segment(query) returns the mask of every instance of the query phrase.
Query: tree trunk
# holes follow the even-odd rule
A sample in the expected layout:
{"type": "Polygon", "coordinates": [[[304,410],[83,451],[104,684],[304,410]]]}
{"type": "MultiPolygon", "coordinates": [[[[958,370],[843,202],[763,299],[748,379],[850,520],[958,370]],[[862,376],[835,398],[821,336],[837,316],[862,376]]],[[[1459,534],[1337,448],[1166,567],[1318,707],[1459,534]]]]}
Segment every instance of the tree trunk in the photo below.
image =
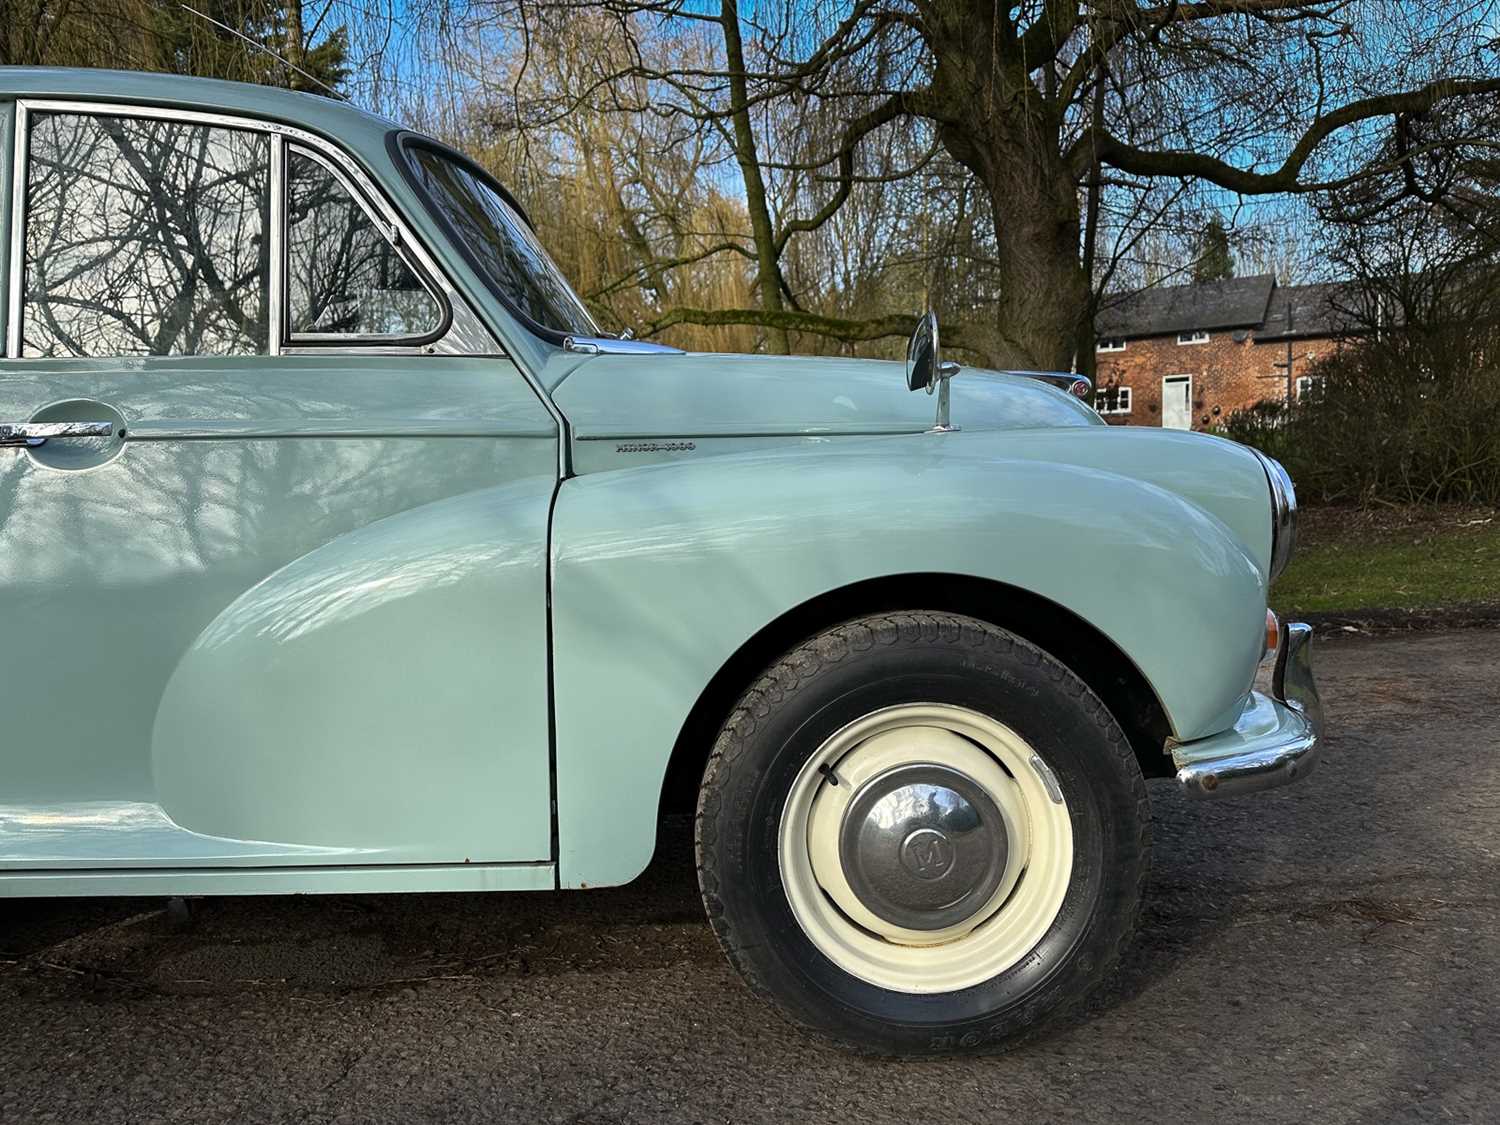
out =
{"type": "MultiPolygon", "coordinates": [[[[747,78],[738,12],[738,0],[722,0],[720,21],[724,35],[730,92],[735,157],[742,174],[757,260],[757,284],[762,311],[772,315],[784,312],[781,288],[781,277],[775,245],[775,237],[750,114],[747,78]]],[[[765,330],[768,349],[779,354],[789,354],[790,346],[786,330],[770,326],[765,330]]]]}
{"type": "Polygon", "coordinates": [[[951,144],[945,130],[944,141],[952,154],[974,172],[989,194],[995,227],[998,275],[1005,286],[995,307],[992,322],[996,337],[990,361],[1005,367],[1060,371],[1071,370],[1075,357],[1093,347],[1093,331],[1089,321],[1090,281],[1080,255],[1081,219],[1077,193],[1071,178],[1063,170],[1037,167],[1057,160],[1055,149],[1011,143],[1005,135],[993,135],[985,146],[972,146],[955,137],[951,144]]]}
{"type": "MultiPolygon", "coordinates": [[[[1102,166],[1095,153],[1086,190],[1086,211],[1084,219],[1082,260],[1089,291],[1085,319],[1075,340],[1075,369],[1088,377],[1097,385],[1097,352],[1093,322],[1099,307],[1102,286],[1098,274],[1098,241],[1102,196],[1102,166]]],[[[1095,68],[1090,110],[1091,121],[1095,128],[1102,128],[1106,74],[1102,65],[1095,68]]]]}
{"type": "Polygon", "coordinates": [[[304,28],[302,0],[286,0],[284,5],[285,21],[283,50],[285,59],[291,64],[287,76],[288,88],[295,90],[308,90],[313,88],[301,72],[307,69],[304,42],[304,28]]]}
{"type": "Polygon", "coordinates": [[[976,10],[962,2],[935,7],[926,37],[935,59],[929,107],[943,144],[954,158],[974,173],[989,195],[996,235],[997,273],[1005,285],[992,316],[996,340],[990,357],[998,366],[1070,371],[1076,356],[1093,347],[1089,272],[1081,257],[1082,218],[1077,184],[1061,153],[1062,122],[1053,99],[1037,86],[1019,56],[1019,47],[1000,26],[990,50],[975,49],[975,27],[989,27],[992,17],[988,9],[976,10]]]}
{"type": "Polygon", "coordinates": [[[1090,293],[1088,275],[1080,259],[1081,225],[1077,198],[1070,177],[1040,179],[1026,172],[1019,160],[1007,166],[1005,159],[981,177],[989,190],[995,217],[999,274],[1005,284],[995,314],[996,328],[1008,365],[1055,371],[1070,370],[1084,338],[1092,348],[1092,331],[1087,321],[1090,293]]]}

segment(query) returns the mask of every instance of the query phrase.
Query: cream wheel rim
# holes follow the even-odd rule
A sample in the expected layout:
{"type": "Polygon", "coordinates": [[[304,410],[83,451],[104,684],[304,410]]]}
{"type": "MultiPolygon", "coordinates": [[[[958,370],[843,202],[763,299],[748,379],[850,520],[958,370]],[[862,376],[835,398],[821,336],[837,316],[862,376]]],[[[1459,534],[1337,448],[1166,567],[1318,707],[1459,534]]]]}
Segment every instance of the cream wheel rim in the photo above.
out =
{"type": "Polygon", "coordinates": [[[779,866],[783,886],[796,921],[817,949],[844,971],[878,987],[906,993],[947,993],[980,984],[1018,963],[1042,939],[1061,909],[1071,879],[1074,841],[1067,806],[1053,773],[1032,747],[1009,727],[974,710],[945,704],[915,703],[878,710],[845,726],[824,742],[797,774],[783,809],[779,834],[779,866]]]}

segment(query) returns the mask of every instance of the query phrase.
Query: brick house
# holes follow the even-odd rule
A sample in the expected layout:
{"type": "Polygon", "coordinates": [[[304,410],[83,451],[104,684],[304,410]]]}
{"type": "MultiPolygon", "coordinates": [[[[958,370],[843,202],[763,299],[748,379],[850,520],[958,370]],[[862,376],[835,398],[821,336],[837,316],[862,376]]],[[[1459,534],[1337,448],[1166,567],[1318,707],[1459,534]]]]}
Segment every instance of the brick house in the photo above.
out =
{"type": "Polygon", "coordinates": [[[1096,405],[1110,423],[1205,429],[1220,423],[1233,412],[1263,400],[1283,399],[1305,392],[1311,384],[1308,372],[1313,359],[1338,347],[1337,338],[1347,326],[1347,316],[1334,307],[1335,284],[1279,286],[1270,274],[1181,286],[1150,288],[1105,301],[1096,319],[1097,346],[1096,405]]]}

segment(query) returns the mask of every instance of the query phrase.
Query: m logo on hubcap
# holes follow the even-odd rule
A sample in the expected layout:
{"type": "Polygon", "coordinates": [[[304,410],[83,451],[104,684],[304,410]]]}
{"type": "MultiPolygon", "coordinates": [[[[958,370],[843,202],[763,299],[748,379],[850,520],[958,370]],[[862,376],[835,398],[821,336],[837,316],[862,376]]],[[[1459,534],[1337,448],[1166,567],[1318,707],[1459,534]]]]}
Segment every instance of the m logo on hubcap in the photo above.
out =
{"type": "Polygon", "coordinates": [[[954,847],[946,835],[936,829],[922,828],[910,833],[903,842],[900,849],[900,857],[903,867],[917,878],[930,881],[942,878],[952,870],[956,857],[954,847]]]}

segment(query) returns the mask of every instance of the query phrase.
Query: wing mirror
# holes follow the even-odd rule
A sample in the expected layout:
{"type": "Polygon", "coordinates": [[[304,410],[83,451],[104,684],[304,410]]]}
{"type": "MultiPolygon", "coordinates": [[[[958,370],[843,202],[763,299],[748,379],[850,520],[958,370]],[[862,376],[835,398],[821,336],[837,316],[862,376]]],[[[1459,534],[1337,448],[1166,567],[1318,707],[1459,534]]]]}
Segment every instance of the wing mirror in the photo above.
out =
{"type": "Polygon", "coordinates": [[[937,393],[938,397],[935,424],[929,432],[953,432],[960,428],[951,424],[950,413],[949,380],[961,369],[959,363],[941,360],[938,318],[934,311],[928,311],[919,320],[908,345],[906,367],[906,379],[909,391],[925,390],[929,394],[937,393]]]}

